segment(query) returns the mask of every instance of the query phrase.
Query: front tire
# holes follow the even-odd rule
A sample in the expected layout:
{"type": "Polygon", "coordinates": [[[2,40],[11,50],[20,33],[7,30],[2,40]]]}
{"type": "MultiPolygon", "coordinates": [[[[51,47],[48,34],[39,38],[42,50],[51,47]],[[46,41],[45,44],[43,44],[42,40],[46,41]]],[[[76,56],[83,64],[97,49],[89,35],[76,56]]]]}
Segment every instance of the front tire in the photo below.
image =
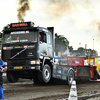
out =
{"type": "Polygon", "coordinates": [[[43,83],[49,83],[51,78],[51,69],[49,65],[47,64],[45,64],[42,70],[43,71],[39,73],[39,80],[43,83]]]}
{"type": "Polygon", "coordinates": [[[15,74],[17,73],[9,72],[7,72],[7,80],[12,83],[18,82],[19,77],[15,74]]]}

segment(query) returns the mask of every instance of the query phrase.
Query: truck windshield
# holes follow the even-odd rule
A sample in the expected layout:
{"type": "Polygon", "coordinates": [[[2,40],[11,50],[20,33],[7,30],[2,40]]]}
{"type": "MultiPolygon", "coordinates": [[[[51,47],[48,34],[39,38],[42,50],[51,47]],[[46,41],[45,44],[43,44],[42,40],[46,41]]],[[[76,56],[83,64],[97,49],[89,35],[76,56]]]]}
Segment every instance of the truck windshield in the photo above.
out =
{"type": "Polygon", "coordinates": [[[35,31],[14,31],[12,32],[7,32],[3,34],[3,39],[2,43],[4,44],[5,43],[10,43],[23,42],[37,42],[37,33],[39,32],[35,31]]]}

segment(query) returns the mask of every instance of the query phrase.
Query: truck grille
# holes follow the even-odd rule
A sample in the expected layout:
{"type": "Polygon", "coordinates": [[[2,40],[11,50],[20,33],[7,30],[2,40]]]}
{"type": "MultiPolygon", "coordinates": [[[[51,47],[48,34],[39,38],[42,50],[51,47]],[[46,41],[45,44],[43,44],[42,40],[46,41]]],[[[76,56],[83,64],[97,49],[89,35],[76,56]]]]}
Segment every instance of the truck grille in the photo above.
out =
{"type": "Polygon", "coordinates": [[[27,64],[26,60],[15,60],[13,61],[8,61],[8,65],[11,66],[22,66],[27,64]]]}
{"type": "Polygon", "coordinates": [[[4,61],[9,60],[18,60],[19,59],[20,60],[33,58],[32,59],[34,58],[34,60],[37,56],[37,52],[36,48],[26,48],[28,49],[24,48],[14,48],[10,50],[9,49],[5,50],[2,51],[2,58],[4,61]]]}
{"type": "MultiPolygon", "coordinates": [[[[16,56],[15,58],[22,58],[27,57],[27,50],[25,50],[25,51],[16,56]]],[[[19,52],[23,50],[24,49],[15,49],[11,50],[11,57],[12,57],[18,53],[19,52]]]]}

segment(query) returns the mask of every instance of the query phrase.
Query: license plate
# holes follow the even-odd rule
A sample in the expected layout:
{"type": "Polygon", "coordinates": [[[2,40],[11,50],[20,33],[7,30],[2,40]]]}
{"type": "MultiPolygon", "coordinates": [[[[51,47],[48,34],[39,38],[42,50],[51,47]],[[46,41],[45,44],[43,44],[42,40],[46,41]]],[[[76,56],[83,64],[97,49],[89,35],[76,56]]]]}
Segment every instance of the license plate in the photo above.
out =
{"type": "Polygon", "coordinates": [[[16,46],[13,48],[24,48],[21,46],[16,46]]]}
{"type": "Polygon", "coordinates": [[[20,66],[16,66],[16,67],[13,68],[15,69],[22,69],[24,67],[20,66]]]}

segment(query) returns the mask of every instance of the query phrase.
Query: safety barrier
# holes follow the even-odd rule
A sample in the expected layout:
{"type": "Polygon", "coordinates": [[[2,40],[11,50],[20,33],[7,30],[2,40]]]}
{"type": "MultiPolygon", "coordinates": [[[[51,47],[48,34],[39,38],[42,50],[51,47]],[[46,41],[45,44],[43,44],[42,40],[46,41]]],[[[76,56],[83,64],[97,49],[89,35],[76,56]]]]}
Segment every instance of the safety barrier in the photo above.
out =
{"type": "Polygon", "coordinates": [[[56,100],[78,100],[77,95],[77,94],[76,81],[73,81],[71,85],[69,96],[68,98],[58,99],[56,100]]]}
{"type": "Polygon", "coordinates": [[[73,81],[71,86],[69,95],[68,100],[78,100],[77,95],[77,94],[76,81],[73,81]]]}

